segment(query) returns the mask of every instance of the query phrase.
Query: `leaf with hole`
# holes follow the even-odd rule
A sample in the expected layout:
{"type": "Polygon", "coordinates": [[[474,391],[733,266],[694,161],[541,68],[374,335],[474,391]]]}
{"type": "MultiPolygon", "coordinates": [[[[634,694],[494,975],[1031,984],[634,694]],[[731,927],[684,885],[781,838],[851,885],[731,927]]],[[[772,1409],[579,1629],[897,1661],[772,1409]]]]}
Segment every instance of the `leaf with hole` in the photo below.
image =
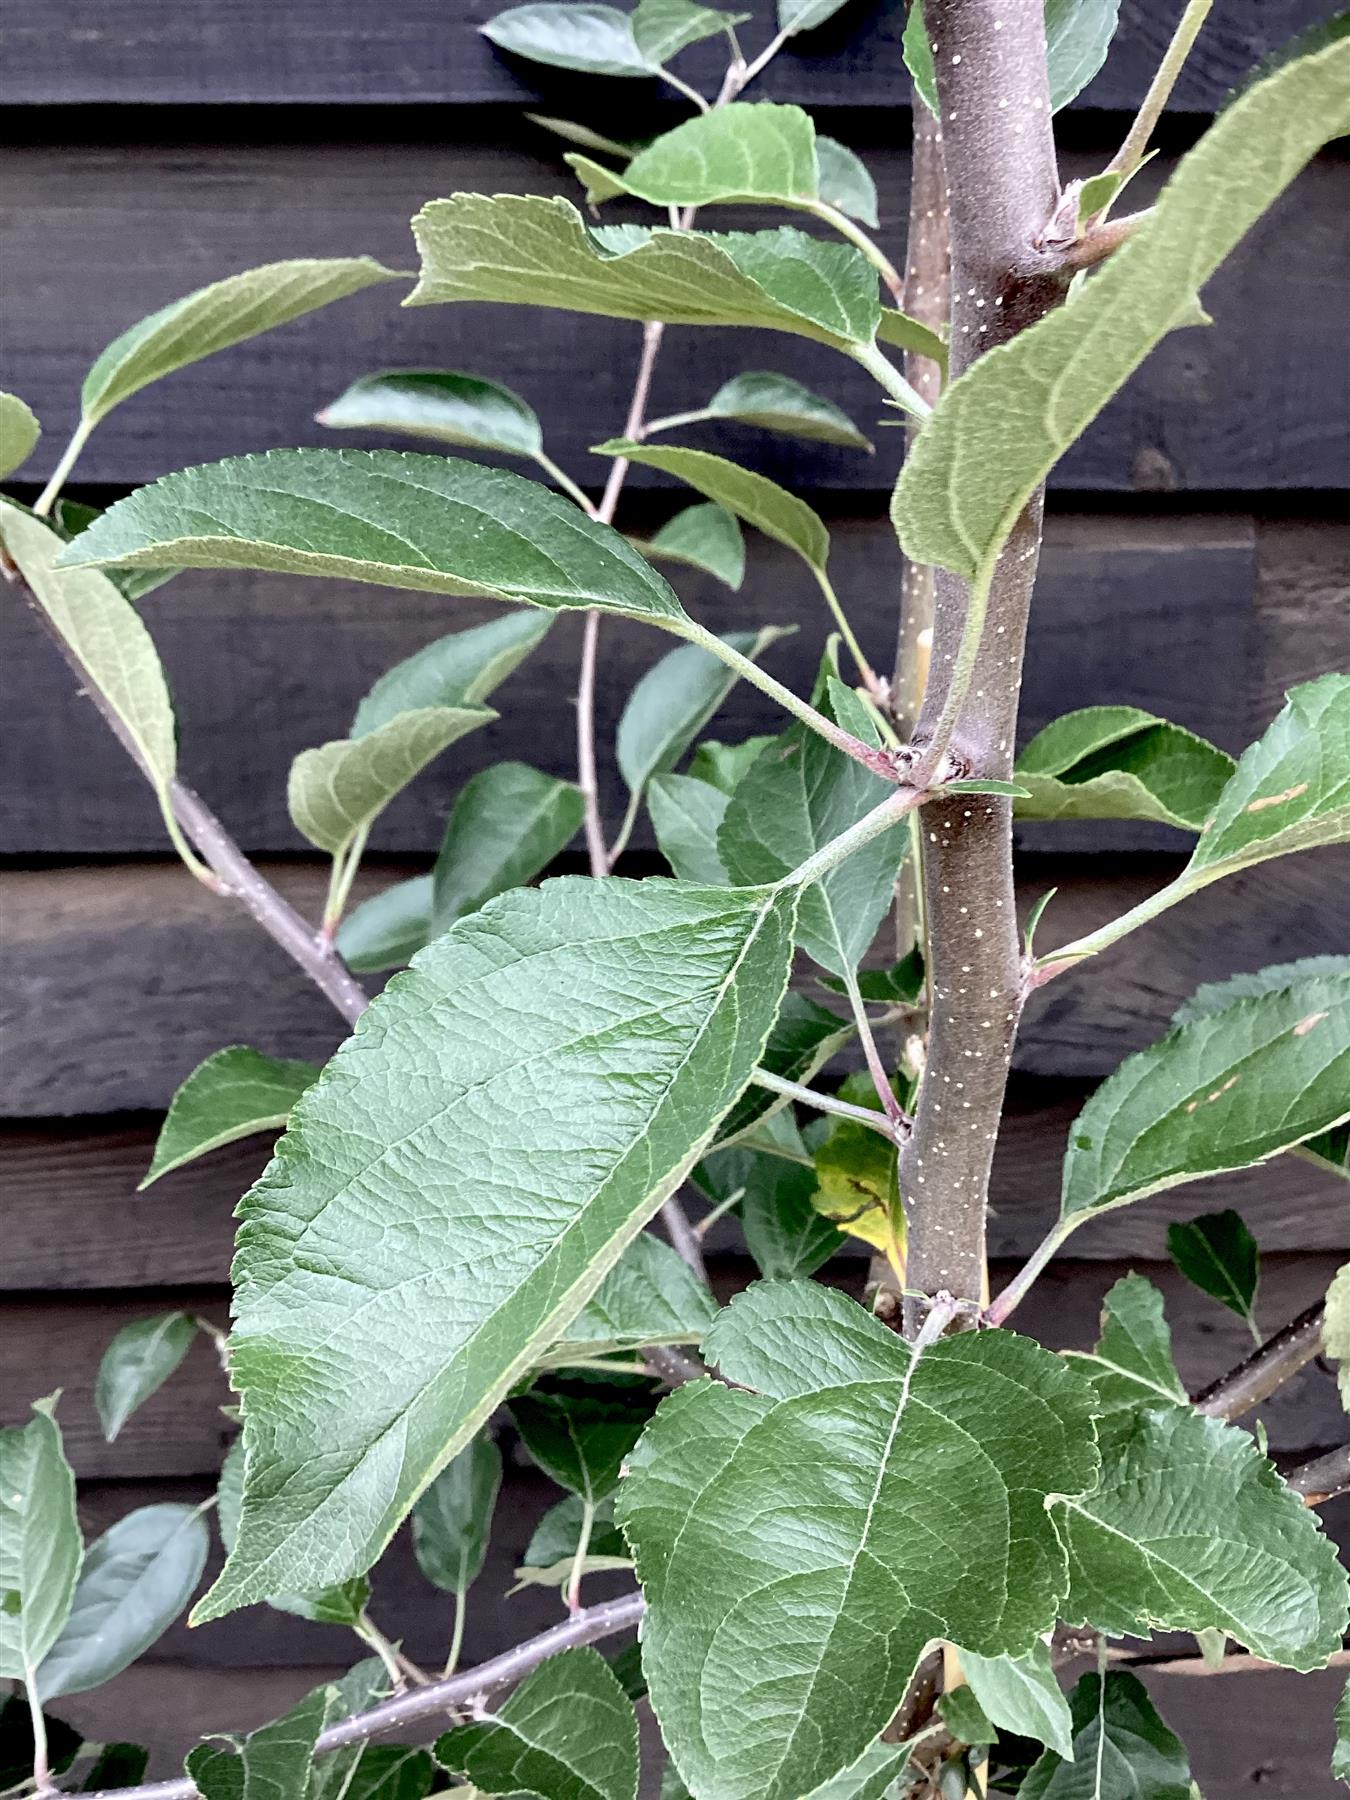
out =
{"type": "MultiPolygon", "coordinates": [[[[1102,67],[1117,26],[1120,0],[1045,0],[1046,53],[1052,112],[1067,106],[1088,84],[1102,67]]],[[[909,9],[903,41],[905,61],[925,105],[936,115],[939,111],[933,54],[924,18],[922,0],[914,0],[909,9]]]]}
{"type": "Polygon", "coordinates": [[[515,761],[492,765],[469,779],[459,793],[447,821],[433,873],[429,937],[439,936],[457,919],[476,911],[497,895],[531,880],[563,851],[582,823],[584,802],[577,786],[515,761]]]}
{"type": "Polygon", "coordinates": [[[95,1406],[106,1442],[114,1442],[129,1417],[174,1374],[189,1350],[198,1330],[195,1320],[185,1312],[174,1311],[131,1321],[113,1336],[102,1356],[95,1383],[95,1406]]]}
{"type": "Polygon", "coordinates": [[[218,1584],[197,1610],[204,1619],[285,1590],[313,1591],[367,1569],[419,1494],[575,1317],[632,1239],[686,1175],[749,1080],[786,989],[795,911],[792,891],[711,889],[676,883],[572,878],[502,895],[440,937],[376,1000],[295,1111],[270,1168],[241,1204],[231,1372],[243,1398],[250,1467],[239,1540],[218,1584]]]}
{"type": "Polygon", "coordinates": [[[1063,1552],[1045,1506],[1050,1494],[1083,1493],[1096,1479],[1089,1390],[1060,1359],[1008,1332],[966,1333],[916,1351],[843,1296],[807,1282],[774,1282],[754,1286],[721,1313],[704,1352],[735,1387],[689,1383],[665,1401],[633,1454],[616,1505],[648,1600],[642,1657],[662,1735],[693,1794],[725,1800],[793,1800],[852,1765],[889,1720],[922,1653],[935,1635],[973,1646],[983,1655],[1023,1654],[1052,1623],[1067,1580],[1063,1552]],[[932,1542],[948,1541],[958,1512],[962,1556],[933,1555],[932,1542]]]}
{"type": "Polygon", "coordinates": [[[718,234],[632,226],[589,228],[576,208],[561,198],[458,195],[428,203],[412,222],[422,260],[422,277],[408,304],[481,301],[537,306],[542,302],[576,312],[648,322],[736,325],[785,330],[843,350],[873,342],[880,314],[876,275],[863,256],[849,245],[822,241],[790,228],[752,233],[718,234]]]}
{"type": "Polygon", "coordinates": [[[732,420],[793,436],[871,452],[873,447],[839,407],[786,376],[770,372],[746,372],[725,383],[708,401],[706,410],[711,417],[732,420]]]}
{"type": "Polygon", "coordinates": [[[287,260],[244,271],[186,295],[136,323],[112,342],[90,368],[81,391],[83,423],[90,427],[146,385],[193,363],[376,284],[405,278],[365,256],[353,258],[287,260]]]}
{"type": "Polygon", "coordinates": [[[1181,1273],[1194,1285],[1243,1318],[1259,1340],[1254,1317],[1254,1303],[1259,1280],[1259,1256],[1257,1244],[1241,1216],[1230,1208],[1168,1225],[1167,1250],[1181,1273]]]}
{"type": "Polygon", "coordinates": [[[157,1504],[139,1508],[122,1518],[87,1549],[68,1619],[38,1670],[37,1689],[42,1700],[83,1692],[112,1679],[153,1645],[186,1608],[203,1573],[210,1537],[199,1508],[180,1504],[157,1504]]]}
{"type": "Polygon", "coordinates": [[[537,415],[515,392],[499,384],[456,371],[410,369],[385,371],[360,378],[316,415],[317,422],[332,428],[408,434],[449,444],[492,450],[533,458],[542,450],[542,433],[537,415]]]}
{"type": "Polygon", "coordinates": [[[40,438],[41,428],[31,408],[19,397],[11,393],[0,391],[0,478],[6,477],[26,461],[40,438]]]}
{"type": "Polygon", "coordinates": [[[62,1631],[70,1615],[84,1551],[76,1515],[74,1478],[64,1453],[60,1428],[54,1416],[58,1394],[35,1403],[27,1425],[0,1430],[0,1677],[29,1682],[62,1631]]]}
{"type": "Polygon", "coordinates": [[[616,1353],[631,1353],[651,1345],[697,1345],[714,1317],[717,1309],[708,1289],[671,1247],[645,1232],[636,1238],[556,1344],[540,1358],[542,1366],[564,1368],[570,1364],[616,1353]]]}
{"type": "Polygon", "coordinates": [[[432,935],[433,876],[425,875],[397,882],[354,908],[342,921],[336,937],[336,948],[349,969],[359,974],[406,966],[432,935]]]}
{"type": "Polygon", "coordinates": [[[648,555],[695,567],[713,575],[734,591],[740,588],[745,570],[745,547],[739,523],[733,513],[713,502],[684,508],[659,529],[649,541],[638,546],[648,555]]]}
{"type": "Polygon", "coordinates": [[[247,1046],[234,1046],[215,1052],[195,1068],[176,1090],[157,1138],[151,1164],[137,1189],[142,1191],[165,1174],[241,1138],[282,1127],[294,1103],[317,1076],[319,1067],[308,1062],[272,1058],[247,1046]]]}
{"type": "Polygon", "coordinates": [[[418,1499],[412,1511],[411,1532],[414,1553],[421,1573],[438,1589],[462,1596],[467,1593],[483,1567],[502,1475],[502,1457],[494,1441],[481,1431],[450,1461],[418,1499]]]}
{"type": "Polygon", "coordinates": [[[425,708],[480,705],[537,648],[549,631],[553,620],[546,613],[526,609],[510,611],[481,625],[441,637],[389,669],[366,694],[355,711],[350,734],[354,738],[365,736],[404,712],[425,708]]]}
{"type": "Polygon", "coordinates": [[[1016,779],[1027,792],[1014,809],[1017,817],[1042,819],[1133,818],[1154,820],[1194,832],[1202,831],[1235,767],[1232,759],[1201,738],[1135,707],[1105,706],[1085,709],[1059,717],[1028,744],[1016,761],[1016,779]]]}
{"type": "Polygon", "coordinates": [[[1073,1736],[1070,1755],[1050,1747],[1036,1762],[1018,1788],[1019,1800],[1197,1800],[1185,1748],[1160,1717],[1141,1682],[1127,1671],[1082,1676],[1069,1700],[1073,1736]]]}

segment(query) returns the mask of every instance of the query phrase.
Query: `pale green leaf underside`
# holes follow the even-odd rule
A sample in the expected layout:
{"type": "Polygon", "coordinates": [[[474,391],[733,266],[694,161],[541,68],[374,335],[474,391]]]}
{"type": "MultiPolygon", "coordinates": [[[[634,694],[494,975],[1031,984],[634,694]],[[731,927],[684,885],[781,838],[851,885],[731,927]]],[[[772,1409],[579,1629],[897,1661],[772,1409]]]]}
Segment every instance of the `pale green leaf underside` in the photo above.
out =
{"type": "Polygon", "coordinates": [[[196,361],[376,284],[405,278],[368,257],[340,259],[296,259],[247,270],[189,294],[138,322],[107,346],[87,373],[81,392],[83,421],[92,425],[144,386],[196,361]]]}
{"type": "Polygon", "coordinates": [[[730,13],[696,4],[691,0],[640,0],[633,15],[632,29],[640,51],[652,65],[660,65],[691,44],[748,21],[749,13],[730,13]]]}
{"type": "Polygon", "coordinates": [[[652,62],[638,47],[630,15],[617,7],[591,3],[553,4],[544,2],[513,7],[497,14],[479,29],[500,48],[528,60],[585,73],[634,78],[647,77],[654,72],[652,62]]]}
{"type": "Polygon", "coordinates": [[[1196,735],[1135,707],[1091,707],[1057,719],[1034,738],[1016,760],[1016,779],[1029,793],[1014,809],[1019,818],[1141,818],[1197,832],[1204,826],[1235,767],[1232,759],[1196,735]]]}
{"type": "Polygon", "coordinates": [[[820,198],[828,204],[874,230],[878,228],[878,198],[875,183],[864,162],[854,151],[828,135],[817,133],[816,146],[820,198]]]}
{"type": "MultiPolygon", "coordinates": [[[[616,735],[615,754],[620,771],[632,793],[641,793],[654,775],[671,771],[734,687],[739,676],[710,652],[697,645],[682,645],[666,655],[638,681],[621,715],[616,735]]],[[[768,626],[756,631],[726,633],[723,641],[751,661],[757,661],[764,650],[793,629],[768,626]]]]}
{"type": "Polygon", "coordinates": [[[1047,1496],[1088,1489],[1097,1471],[1088,1389],[1060,1359],[1009,1333],[967,1334],[945,1340],[917,1356],[854,1303],[811,1283],[760,1283],[719,1315],[703,1351],[737,1388],[689,1383],[665,1402],[632,1456],[617,1506],[649,1602],[642,1657],[662,1733],[693,1795],[721,1800],[794,1800],[855,1762],[892,1715],[920,1653],[932,1638],[946,1636],[990,1656],[1025,1653],[1052,1622],[1067,1580],[1062,1550],[1046,1510],[1047,1496]]]}
{"type": "Polygon", "coordinates": [[[41,428],[31,409],[20,397],[8,392],[0,392],[0,478],[6,477],[25,462],[39,440],[41,428]]]}
{"type": "Polygon", "coordinates": [[[664,134],[634,156],[622,172],[604,169],[577,153],[564,158],[588,183],[588,199],[603,199],[626,193],[662,207],[702,206],[721,203],[773,202],[809,208],[819,200],[819,181],[814,124],[802,109],[792,105],[733,103],[695,117],[664,134]]]}
{"type": "Polygon", "coordinates": [[[106,1441],[113,1442],[128,1418],[175,1373],[197,1335],[196,1321],[186,1312],[176,1311],[130,1321],[113,1336],[101,1359],[95,1382],[95,1406],[106,1441]]]}
{"type": "Polygon", "coordinates": [[[436,640],[389,669],[359,702],[349,736],[360,738],[404,712],[432,706],[478,706],[537,648],[553,624],[547,613],[520,609],[436,640]]]}
{"type": "Polygon", "coordinates": [[[317,847],[337,856],[359,832],[366,831],[385,806],[449,745],[499,716],[493,709],[478,707],[428,707],[397,714],[388,722],[360,737],[336,740],[300,753],[290,767],[287,792],[288,809],[295,828],[317,847]]]}
{"type": "Polygon", "coordinates": [[[991,350],[949,388],[918,435],[896,489],[892,514],[905,554],[917,563],[932,563],[982,581],[1027,500],[1057,461],[1165,334],[1192,317],[1197,293],[1238,241],[1324,142],[1350,127],[1350,43],[1285,68],[1235,104],[1184,158],[1145,225],[1090,279],[1080,296],[1006,345],[991,350]]]}
{"type": "Polygon", "coordinates": [[[871,451],[872,445],[838,406],[789,377],[771,372],[749,371],[730,379],[708,401],[706,411],[715,418],[724,418],[802,438],[830,443],[842,447],[871,451]]]}
{"type": "Polygon", "coordinates": [[[97,570],[56,567],[56,560],[64,547],[60,538],[37,519],[0,502],[0,531],[7,551],[59,633],[79,659],[91,683],[105,698],[134,742],[157,789],[164,795],[176,772],[176,733],[169,691],[154,643],[135,609],[106,576],[97,570]]]}
{"type": "Polygon", "coordinates": [[[964,1647],[960,1649],[961,1666],[975,1698],[991,1723],[1000,1729],[1036,1739],[1063,1756],[1073,1756],[1072,1725],[1069,1706],[1055,1677],[1048,1647],[1040,1642],[1020,1657],[982,1657],[964,1647]]]}
{"type": "Polygon", "coordinates": [[[291,1107],[320,1071],[311,1063],[271,1058],[247,1046],[234,1046],[218,1051],[197,1066],[176,1091],[158,1136],[150,1168],[139,1186],[142,1190],[168,1172],[237,1139],[283,1125],[291,1107]]]}
{"type": "Polygon", "coordinates": [[[554,306],[602,316],[681,324],[741,325],[786,330],[840,348],[873,342],[880,313],[876,276],[860,253],[846,245],[820,241],[790,228],[756,233],[712,234],[623,226],[590,230],[576,208],[561,198],[459,195],[427,204],[412,223],[422,258],[422,278],[407,303],[416,305],[463,300],[554,306]]]}
{"type": "Polygon", "coordinates": [[[559,1342],[540,1359],[544,1367],[563,1366],[582,1358],[637,1349],[651,1345],[698,1344],[716,1314],[716,1304],[708,1290],[671,1247],[647,1233],[639,1234],[571,1323],[559,1342]]]}
{"type": "Polygon", "coordinates": [[[739,589],[744,576],[745,562],[744,540],[736,516],[720,505],[706,503],[686,507],[660,528],[649,542],[641,546],[649,556],[656,556],[698,568],[712,574],[734,591],[739,589]]]}
{"type": "Polygon", "coordinates": [[[500,384],[455,371],[412,369],[385,371],[360,378],[316,416],[327,427],[403,433],[455,445],[491,449],[533,458],[542,448],[542,433],[537,415],[516,393],[500,384]]]}
{"type": "Polygon", "coordinates": [[[64,1454],[60,1429],[54,1418],[55,1397],[36,1403],[27,1425],[0,1430],[0,1678],[27,1680],[62,1632],[70,1611],[83,1555],[83,1543],[76,1515],[74,1478],[64,1454]]]}
{"type": "Polygon", "coordinates": [[[272,1165],[241,1205],[232,1370],[244,1402],[250,1469],[239,1539],[225,1572],[198,1612],[208,1618],[284,1589],[316,1590],[368,1568],[418,1494],[476,1430],[511,1385],[557,1339],[697,1156],[745,1085],[765,1043],[788,977],[795,895],[576,878],[503,895],[438,938],[375,1002],[295,1111],[272,1165]]]}

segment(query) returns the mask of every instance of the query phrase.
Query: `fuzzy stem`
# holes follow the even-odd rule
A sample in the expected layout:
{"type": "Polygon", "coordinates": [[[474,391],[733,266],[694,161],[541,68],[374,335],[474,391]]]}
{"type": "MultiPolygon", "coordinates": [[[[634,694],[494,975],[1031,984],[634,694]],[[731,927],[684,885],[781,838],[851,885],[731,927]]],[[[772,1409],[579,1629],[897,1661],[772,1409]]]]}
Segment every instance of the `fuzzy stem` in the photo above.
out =
{"type": "Polygon", "coordinates": [[[541,450],[534,453],[533,461],[584,512],[593,517],[596,510],[582,488],[555,462],[541,450]]]}
{"type": "Polygon", "coordinates": [[[1189,0],[1136,116],[1119,151],[1107,166],[1108,171],[1120,173],[1127,178],[1137,169],[1196,38],[1211,8],[1212,0],[1189,0]]]}
{"type": "Polygon", "coordinates": [[[821,848],[780,882],[780,886],[808,886],[824,877],[861,847],[897,823],[909,812],[930,797],[923,790],[901,786],[850,828],[821,848]]]}
{"type": "Polygon", "coordinates": [[[909,415],[920,420],[927,417],[932,408],[880,350],[874,345],[852,347],[847,354],[869,372],[892,400],[909,415]]]}
{"type": "Polygon", "coordinates": [[[585,1562],[589,1547],[595,1520],[595,1504],[590,1498],[583,1498],[581,1519],[577,1545],[571,1564],[565,1590],[565,1602],[570,1615],[575,1616],[582,1611],[580,1595],[585,1562]]]}
{"type": "Polygon", "coordinates": [[[818,585],[865,687],[874,696],[882,691],[876,674],[862,649],[825,568],[812,569],[818,585]]]}
{"type": "Polygon", "coordinates": [[[33,1747],[32,1771],[35,1791],[38,1797],[49,1795],[57,1791],[52,1785],[45,1718],[37,1690],[37,1670],[29,1666],[25,1672],[24,1686],[31,1724],[33,1747]]]}
{"type": "Polygon", "coordinates": [[[81,419],[33,508],[37,516],[44,517],[49,514],[64,484],[88,440],[93,428],[92,422],[81,419]]]}
{"type": "MultiPolygon", "coordinates": [[[[895,1133],[886,1113],[873,1108],[853,1104],[776,1075],[764,1069],[756,1069],[751,1078],[752,1084],[829,1115],[845,1118],[863,1125],[894,1141],[895,1133]]],[[[710,1218],[726,1210],[734,1201],[723,1203],[710,1218]]]]}
{"type": "Polygon", "coordinates": [[[456,1672],[462,1648],[467,1614],[467,1591],[462,1589],[456,1592],[455,1597],[452,1631],[442,1678],[449,1679],[456,1672]]]}

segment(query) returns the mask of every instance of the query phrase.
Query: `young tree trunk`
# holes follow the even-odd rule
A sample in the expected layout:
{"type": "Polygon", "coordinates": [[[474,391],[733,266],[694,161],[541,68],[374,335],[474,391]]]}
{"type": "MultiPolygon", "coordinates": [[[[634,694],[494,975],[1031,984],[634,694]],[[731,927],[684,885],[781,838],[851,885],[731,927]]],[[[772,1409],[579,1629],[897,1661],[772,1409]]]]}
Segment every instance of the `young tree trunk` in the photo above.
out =
{"type": "MultiPolygon", "coordinates": [[[[932,1010],[926,1076],[901,1175],[910,1221],[908,1285],[926,1296],[942,1291],[975,1303],[985,1299],[985,1216],[989,1175],[1021,997],[1020,943],[1014,911],[1010,800],[968,794],[930,803],[923,810],[924,875],[932,958],[932,1010]]],[[[951,375],[955,380],[978,356],[1041,318],[1064,294],[1064,277],[1038,246],[1060,199],[1052,136],[1042,7],[1003,0],[930,0],[926,7],[941,108],[952,256],[951,375]]],[[[973,774],[1006,779],[1011,771],[1025,632],[1040,543],[1042,501],[1038,494],[1020,521],[997,566],[977,668],[949,746],[973,774]]],[[[931,737],[945,700],[969,598],[966,583],[941,570],[936,579],[932,670],[915,742],[931,737]]],[[[927,1308],[918,1300],[908,1307],[910,1329],[916,1328],[927,1308]]]]}

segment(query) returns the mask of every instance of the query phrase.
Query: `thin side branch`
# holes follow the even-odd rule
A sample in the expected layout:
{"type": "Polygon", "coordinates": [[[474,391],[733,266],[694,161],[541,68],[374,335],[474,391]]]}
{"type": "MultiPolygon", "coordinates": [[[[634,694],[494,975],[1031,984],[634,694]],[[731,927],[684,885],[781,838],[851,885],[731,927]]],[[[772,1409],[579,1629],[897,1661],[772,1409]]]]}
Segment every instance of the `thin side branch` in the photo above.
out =
{"type": "Polygon", "coordinates": [[[1324,1306],[1319,1302],[1277,1333],[1236,1368],[1220,1378],[1194,1398],[1196,1407],[1201,1413],[1227,1421],[1236,1420],[1266,1400],[1321,1352],[1324,1306]]]}

